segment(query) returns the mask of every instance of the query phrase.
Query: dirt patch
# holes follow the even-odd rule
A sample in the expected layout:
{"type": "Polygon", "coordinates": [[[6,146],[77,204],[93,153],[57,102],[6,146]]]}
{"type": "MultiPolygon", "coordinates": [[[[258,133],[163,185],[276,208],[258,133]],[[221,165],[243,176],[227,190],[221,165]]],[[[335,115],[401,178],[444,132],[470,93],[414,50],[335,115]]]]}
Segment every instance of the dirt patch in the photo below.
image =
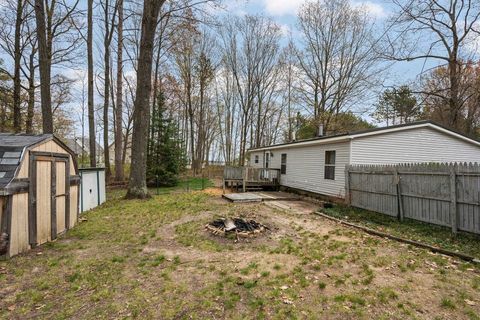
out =
{"type": "Polygon", "coordinates": [[[201,192],[179,193],[157,196],[148,201],[114,200],[88,214],[88,221],[68,232],[67,237],[0,264],[0,318],[49,318],[58,317],[78,319],[92,318],[160,318],[164,319],[203,318],[229,319],[240,317],[250,319],[280,319],[295,318],[352,319],[373,318],[396,319],[412,318],[429,319],[476,319],[480,311],[480,272],[472,265],[403,244],[372,236],[311,214],[319,205],[305,201],[285,201],[248,204],[232,204],[222,199],[214,187],[201,192]],[[270,230],[256,238],[240,240],[215,236],[204,230],[205,223],[220,217],[239,217],[256,220],[268,226],[270,230]]]}

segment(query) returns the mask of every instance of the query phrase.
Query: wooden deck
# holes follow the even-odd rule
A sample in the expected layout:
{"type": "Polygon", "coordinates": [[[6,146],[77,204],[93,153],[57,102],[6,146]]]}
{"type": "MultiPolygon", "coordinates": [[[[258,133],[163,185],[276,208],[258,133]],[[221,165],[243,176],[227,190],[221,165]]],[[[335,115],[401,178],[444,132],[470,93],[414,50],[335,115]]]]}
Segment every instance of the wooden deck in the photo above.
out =
{"type": "Polygon", "coordinates": [[[255,190],[261,190],[265,187],[268,187],[276,189],[280,186],[280,169],[261,168],[241,167],[234,167],[226,166],[224,170],[223,183],[223,188],[234,188],[237,190],[242,190],[243,192],[255,190]]]}
{"type": "Polygon", "coordinates": [[[270,201],[289,200],[291,201],[296,200],[300,200],[300,197],[289,193],[283,192],[271,192],[265,191],[267,192],[252,192],[238,193],[224,194],[223,197],[233,202],[255,202],[270,201]]]}

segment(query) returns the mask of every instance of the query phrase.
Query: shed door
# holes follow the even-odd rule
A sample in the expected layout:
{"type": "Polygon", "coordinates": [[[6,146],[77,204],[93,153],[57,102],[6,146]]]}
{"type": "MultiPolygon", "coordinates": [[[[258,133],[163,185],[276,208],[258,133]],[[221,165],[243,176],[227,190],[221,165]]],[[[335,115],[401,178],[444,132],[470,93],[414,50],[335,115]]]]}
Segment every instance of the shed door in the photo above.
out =
{"type": "Polygon", "coordinates": [[[48,158],[39,157],[36,163],[36,204],[37,240],[37,244],[41,244],[51,240],[51,194],[52,190],[51,175],[52,161],[48,158]]]}
{"type": "Polygon", "coordinates": [[[65,231],[66,231],[66,202],[67,198],[66,179],[66,161],[55,161],[56,171],[56,176],[55,195],[56,209],[57,235],[65,231]]]}
{"type": "Polygon", "coordinates": [[[33,210],[36,222],[36,236],[34,236],[35,242],[34,244],[39,245],[52,240],[67,229],[69,212],[69,190],[68,157],[37,155],[33,155],[35,164],[33,175],[34,173],[36,183],[33,192],[35,196],[35,205],[33,210]]]}

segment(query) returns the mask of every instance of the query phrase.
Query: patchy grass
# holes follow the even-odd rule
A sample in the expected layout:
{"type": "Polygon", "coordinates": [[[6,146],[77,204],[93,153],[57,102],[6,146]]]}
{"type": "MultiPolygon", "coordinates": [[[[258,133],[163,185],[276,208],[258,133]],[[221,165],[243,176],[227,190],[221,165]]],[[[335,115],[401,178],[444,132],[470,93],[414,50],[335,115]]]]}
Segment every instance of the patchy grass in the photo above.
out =
{"type": "Polygon", "coordinates": [[[480,311],[480,276],[474,266],[391,241],[370,236],[311,215],[302,215],[270,208],[262,204],[232,204],[200,191],[188,192],[182,187],[167,189],[147,200],[123,200],[124,190],[109,192],[107,203],[84,215],[85,220],[60,239],[9,260],[0,262],[0,318],[89,319],[105,318],[170,319],[340,319],[397,319],[412,318],[477,319],[480,311]],[[235,216],[252,217],[271,227],[272,231],[257,238],[241,240],[213,236],[204,230],[204,224],[219,216],[235,216]]]}
{"type": "Polygon", "coordinates": [[[405,219],[404,222],[400,222],[394,217],[357,208],[336,205],[332,208],[326,208],[321,211],[331,216],[342,219],[374,229],[397,236],[418,241],[453,251],[457,251],[480,258],[480,236],[466,233],[459,233],[456,237],[451,233],[451,229],[414,220],[409,219],[405,219]]]}

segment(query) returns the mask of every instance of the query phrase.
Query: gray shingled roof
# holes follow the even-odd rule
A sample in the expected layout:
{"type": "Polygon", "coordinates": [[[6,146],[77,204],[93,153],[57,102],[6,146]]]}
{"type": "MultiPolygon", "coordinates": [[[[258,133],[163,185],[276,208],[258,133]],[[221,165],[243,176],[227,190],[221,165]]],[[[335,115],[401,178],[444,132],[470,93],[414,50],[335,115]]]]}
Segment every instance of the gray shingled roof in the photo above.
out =
{"type": "Polygon", "coordinates": [[[4,188],[11,182],[15,175],[15,173],[20,162],[22,154],[25,148],[36,144],[46,139],[50,139],[54,136],[50,134],[34,135],[18,134],[4,133],[0,133],[0,189],[4,188]]]}

